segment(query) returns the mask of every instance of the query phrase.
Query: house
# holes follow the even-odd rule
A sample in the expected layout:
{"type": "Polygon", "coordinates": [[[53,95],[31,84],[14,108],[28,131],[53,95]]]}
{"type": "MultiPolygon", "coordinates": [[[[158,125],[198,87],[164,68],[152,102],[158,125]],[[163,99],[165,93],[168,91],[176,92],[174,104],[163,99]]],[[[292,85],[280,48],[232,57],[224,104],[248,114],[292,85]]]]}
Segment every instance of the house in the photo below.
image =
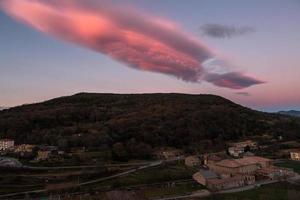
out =
{"type": "Polygon", "coordinates": [[[171,160],[176,159],[183,155],[183,151],[179,149],[168,148],[165,148],[161,149],[155,152],[157,158],[162,159],[171,160]]]}
{"type": "Polygon", "coordinates": [[[229,155],[233,156],[234,157],[239,157],[249,150],[252,151],[257,149],[257,142],[251,140],[247,140],[245,141],[232,143],[228,143],[229,146],[228,151],[229,155]]]}
{"type": "Polygon", "coordinates": [[[255,183],[255,176],[251,175],[243,175],[229,176],[225,178],[220,177],[214,172],[210,170],[200,170],[200,171],[196,173],[193,175],[193,179],[200,184],[206,186],[208,189],[216,191],[216,190],[231,189],[229,188],[241,187],[246,185],[250,185],[255,183]]]}
{"type": "Polygon", "coordinates": [[[257,142],[256,142],[252,140],[246,140],[246,141],[231,143],[229,143],[229,146],[240,148],[244,148],[248,147],[253,150],[257,149],[257,142]]]}
{"type": "Polygon", "coordinates": [[[291,160],[300,161],[300,150],[296,150],[298,151],[294,151],[290,152],[290,154],[291,160]]]}
{"type": "Polygon", "coordinates": [[[206,186],[207,184],[207,180],[212,179],[218,178],[218,175],[214,172],[210,170],[204,170],[200,169],[199,172],[198,172],[193,175],[193,179],[202,185],[206,186]]]}
{"type": "Polygon", "coordinates": [[[43,161],[48,160],[55,155],[59,154],[58,153],[58,148],[56,146],[52,146],[42,145],[38,147],[39,149],[37,153],[37,154],[36,160],[39,161],[43,161]]]}
{"type": "Polygon", "coordinates": [[[8,139],[4,139],[0,140],[0,150],[4,150],[2,151],[10,149],[14,147],[14,140],[8,139]]]}
{"type": "Polygon", "coordinates": [[[14,150],[16,154],[17,153],[32,153],[33,149],[37,146],[29,144],[28,144],[23,144],[16,146],[14,150]]]}
{"type": "Polygon", "coordinates": [[[200,159],[196,156],[189,156],[185,158],[185,165],[189,167],[199,166],[201,164],[200,159]]]}
{"type": "Polygon", "coordinates": [[[237,157],[241,156],[244,152],[244,148],[242,147],[243,148],[239,147],[229,147],[228,150],[229,155],[234,156],[232,157],[237,157]]]}
{"type": "Polygon", "coordinates": [[[241,174],[254,174],[258,169],[265,168],[270,166],[271,160],[266,158],[255,156],[248,156],[238,159],[226,159],[208,164],[209,169],[219,174],[228,174],[232,175],[241,174]]]}
{"type": "Polygon", "coordinates": [[[36,158],[37,161],[43,161],[47,160],[52,162],[56,162],[63,161],[64,159],[64,155],[65,155],[64,151],[59,151],[53,150],[55,151],[49,150],[39,150],[36,158]]]}
{"type": "Polygon", "coordinates": [[[51,155],[52,151],[48,150],[39,150],[37,156],[36,160],[39,161],[44,161],[49,159],[51,155]]]}

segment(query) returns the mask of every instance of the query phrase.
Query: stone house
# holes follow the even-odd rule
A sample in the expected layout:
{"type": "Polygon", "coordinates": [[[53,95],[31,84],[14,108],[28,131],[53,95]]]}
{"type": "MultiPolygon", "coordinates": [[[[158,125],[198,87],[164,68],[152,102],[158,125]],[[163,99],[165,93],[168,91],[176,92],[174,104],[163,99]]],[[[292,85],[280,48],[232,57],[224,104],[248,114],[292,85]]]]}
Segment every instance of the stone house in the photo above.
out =
{"type": "Polygon", "coordinates": [[[48,150],[39,150],[37,156],[36,160],[39,161],[44,161],[49,159],[51,155],[52,151],[48,150]]]}

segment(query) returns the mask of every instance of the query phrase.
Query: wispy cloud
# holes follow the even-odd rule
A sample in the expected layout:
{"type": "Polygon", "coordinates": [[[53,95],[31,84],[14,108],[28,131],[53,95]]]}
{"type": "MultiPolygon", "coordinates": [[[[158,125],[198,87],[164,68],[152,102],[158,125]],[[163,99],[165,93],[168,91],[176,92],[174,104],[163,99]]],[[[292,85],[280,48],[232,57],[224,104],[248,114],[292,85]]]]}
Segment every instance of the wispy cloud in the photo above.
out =
{"type": "Polygon", "coordinates": [[[218,24],[206,24],[200,27],[202,34],[202,35],[211,37],[216,38],[231,38],[237,36],[243,35],[254,32],[255,30],[253,27],[245,26],[240,27],[230,26],[218,24]]]}
{"type": "Polygon", "coordinates": [[[243,96],[247,97],[251,96],[250,93],[246,92],[237,92],[234,94],[243,96]]]}
{"type": "Polygon", "coordinates": [[[262,83],[256,79],[235,72],[219,73],[212,73],[203,67],[203,63],[209,59],[217,57],[213,50],[193,36],[183,31],[179,26],[172,22],[158,17],[147,15],[135,9],[127,7],[121,7],[108,1],[101,0],[97,1],[85,0],[87,1],[71,0],[60,1],[54,0],[45,1],[27,0],[1,0],[0,6],[6,13],[15,19],[33,27],[40,31],[64,40],[69,41],[109,56],[118,61],[124,63],[128,66],[136,69],[162,73],[164,74],[171,75],[188,82],[200,82],[205,80],[217,86],[239,89],[262,83]]]}

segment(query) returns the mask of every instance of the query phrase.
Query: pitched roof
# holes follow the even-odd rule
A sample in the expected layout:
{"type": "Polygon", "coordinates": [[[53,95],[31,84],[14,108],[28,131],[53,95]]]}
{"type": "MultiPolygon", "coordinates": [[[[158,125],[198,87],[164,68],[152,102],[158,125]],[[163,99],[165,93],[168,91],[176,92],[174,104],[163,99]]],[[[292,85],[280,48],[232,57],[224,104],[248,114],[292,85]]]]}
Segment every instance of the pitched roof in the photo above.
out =
{"type": "Polygon", "coordinates": [[[208,179],[217,178],[218,176],[215,172],[208,170],[204,170],[200,169],[199,172],[195,173],[197,174],[197,173],[202,175],[204,178],[208,179]]]}
{"type": "Polygon", "coordinates": [[[225,167],[234,168],[248,165],[252,165],[256,164],[260,162],[269,162],[270,160],[271,159],[255,156],[248,156],[238,159],[227,159],[217,162],[216,165],[225,167]]]}

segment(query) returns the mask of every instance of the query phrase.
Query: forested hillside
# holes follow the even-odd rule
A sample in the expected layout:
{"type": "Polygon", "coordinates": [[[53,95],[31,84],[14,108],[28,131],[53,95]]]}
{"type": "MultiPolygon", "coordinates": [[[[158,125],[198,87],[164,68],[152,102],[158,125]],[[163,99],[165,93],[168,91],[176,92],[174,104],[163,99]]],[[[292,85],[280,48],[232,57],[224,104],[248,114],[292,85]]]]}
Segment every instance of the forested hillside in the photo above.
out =
{"type": "Polygon", "coordinates": [[[264,113],[245,108],[219,96],[207,95],[163,94],[97,94],[81,93],[73,96],[59,98],[37,104],[26,105],[6,110],[0,112],[0,137],[13,138],[20,143],[28,143],[58,145],[64,147],[82,146],[93,147],[100,147],[105,149],[118,148],[134,155],[138,149],[140,154],[146,154],[155,147],[166,146],[178,147],[187,150],[192,150],[196,148],[209,148],[228,140],[264,134],[282,135],[292,138],[299,138],[296,132],[300,130],[299,119],[281,115],[264,113]]]}

